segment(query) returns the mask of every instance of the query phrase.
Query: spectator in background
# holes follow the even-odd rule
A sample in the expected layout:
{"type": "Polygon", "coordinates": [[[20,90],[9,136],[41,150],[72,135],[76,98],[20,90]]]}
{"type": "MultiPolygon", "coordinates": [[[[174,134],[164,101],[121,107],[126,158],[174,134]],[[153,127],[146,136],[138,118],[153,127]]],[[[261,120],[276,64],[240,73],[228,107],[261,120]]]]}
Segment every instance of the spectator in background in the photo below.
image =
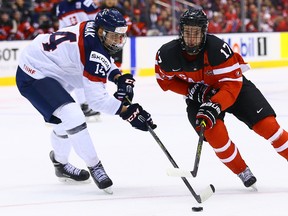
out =
{"type": "Polygon", "coordinates": [[[123,10],[125,11],[126,15],[130,17],[131,19],[133,17],[133,13],[132,8],[130,2],[130,0],[124,0],[122,4],[123,4],[123,10]]]}
{"type": "Polygon", "coordinates": [[[0,40],[8,40],[8,37],[10,33],[11,29],[13,29],[13,24],[11,20],[9,18],[9,14],[7,12],[1,11],[0,12],[0,40]]]}
{"type": "Polygon", "coordinates": [[[16,1],[11,4],[11,8],[13,11],[17,11],[21,12],[21,19],[26,21],[31,22],[32,13],[31,8],[31,1],[29,4],[29,1],[19,0],[14,0],[16,1]]]}
{"type": "Polygon", "coordinates": [[[288,16],[284,17],[281,17],[277,24],[276,23],[275,30],[281,32],[288,31],[288,16]]]}
{"type": "MultiPolygon", "coordinates": [[[[38,23],[41,15],[45,15],[49,17],[49,19],[52,19],[54,6],[53,2],[52,2],[49,0],[35,0],[34,5],[34,9],[32,18],[34,27],[35,26],[39,26],[37,23],[38,23]],[[35,25],[34,24],[35,22],[35,25]]],[[[42,17],[41,19],[43,19],[42,17]]]]}
{"type": "Polygon", "coordinates": [[[246,28],[246,32],[258,32],[258,17],[257,13],[253,13],[255,14],[251,14],[251,20],[247,23],[246,28]]]}
{"type": "Polygon", "coordinates": [[[154,2],[152,5],[151,3],[149,14],[147,21],[148,30],[149,29],[155,29],[157,28],[158,12],[157,6],[154,2]]]}
{"type": "Polygon", "coordinates": [[[53,27],[51,18],[45,14],[41,14],[38,19],[38,22],[34,24],[37,26],[37,34],[41,34],[50,33],[54,32],[55,30],[53,27]]]}
{"type": "Polygon", "coordinates": [[[239,17],[238,16],[236,8],[233,4],[231,4],[227,6],[227,8],[226,12],[224,16],[225,16],[226,22],[229,26],[228,30],[227,28],[226,31],[227,32],[239,32],[241,28],[241,21],[239,17]]]}
{"type": "Polygon", "coordinates": [[[20,40],[24,39],[22,34],[18,32],[17,25],[15,19],[11,18],[9,13],[5,11],[3,11],[1,12],[0,23],[0,39],[3,40],[20,40]]]}
{"type": "Polygon", "coordinates": [[[34,12],[39,13],[37,14],[49,13],[47,14],[51,13],[52,10],[54,5],[53,2],[52,2],[48,0],[35,0],[34,8],[34,12]]]}
{"type": "Polygon", "coordinates": [[[213,19],[209,21],[208,30],[209,33],[221,33],[222,31],[222,15],[220,13],[216,12],[214,12],[212,18],[213,19]]]}
{"type": "Polygon", "coordinates": [[[172,23],[170,19],[165,19],[162,24],[163,26],[159,29],[161,29],[161,34],[164,35],[171,35],[173,34],[172,27],[172,23]]]}
{"type": "Polygon", "coordinates": [[[147,32],[147,28],[145,23],[145,19],[141,15],[141,11],[139,9],[135,9],[134,12],[134,18],[132,20],[132,25],[130,30],[129,33],[130,36],[146,36],[147,32]]]}
{"type": "Polygon", "coordinates": [[[271,32],[275,31],[273,29],[273,23],[271,21],[271,15],[268,13],[264,14],[264,15],[262,19],[262,22],[260,24],[260,31],[263,32],[271,32]]]}
{"type": "Polygon", "coordinates": [[[25,20],[23,20],[18,26],[18,31],[22,33],[25,40],[30,40],[34,38],[35,38],[35,37],[38,33],[35,29],[30,23],[31,22],[29,22],[25,20]]]}

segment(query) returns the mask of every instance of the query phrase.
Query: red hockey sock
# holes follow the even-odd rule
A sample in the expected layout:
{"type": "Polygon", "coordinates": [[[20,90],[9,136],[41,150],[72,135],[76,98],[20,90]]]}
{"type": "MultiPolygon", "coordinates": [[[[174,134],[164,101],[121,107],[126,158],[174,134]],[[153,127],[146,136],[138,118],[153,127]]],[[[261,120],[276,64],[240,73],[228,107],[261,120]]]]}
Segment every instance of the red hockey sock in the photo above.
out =
{"type": "Polygon", "coordinates": [[[267,140],[271,142],[272,146],[274,147],[278,154],[279,154],[288,160],[288,133],[280,127],[274,116],[269,116],[260,121],[256,124],[253,126],[253,130],[258,134],[263,137],[267,140]]]}
{"type": "Polygon", "coordinates": [[[242,158],[239,151],[236,146],[229,138],[228,133],[223,121],[217,119],[217,123],[212,129],[205,131],[205,137],[206,139],[213,148],[217,156],[221,161],[223,163],[233,172],[236,174],[238,174],[245,170],[247,166],[245,162],[242,158]]]}

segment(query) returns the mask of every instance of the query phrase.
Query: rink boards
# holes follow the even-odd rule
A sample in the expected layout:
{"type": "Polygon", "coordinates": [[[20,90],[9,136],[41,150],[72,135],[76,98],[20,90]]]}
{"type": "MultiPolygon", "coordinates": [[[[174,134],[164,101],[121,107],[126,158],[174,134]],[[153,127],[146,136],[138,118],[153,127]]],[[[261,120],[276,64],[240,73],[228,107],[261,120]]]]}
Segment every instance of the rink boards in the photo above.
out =
{"type": "MultiPolygon", "coordinates": [[[[239,53],[244,57],[245,61],[249,62],[252,68],[258,68],[277,67],[288,66],[288,32],[283,33],[246,33],[224,34],[218,34],[217,36],[227,42],[234,51],[239,53]]],[[[154,76],[154,69],[155,57],[157,50],[165,43],[178,37],[176,36],[155,36],[153,37],[132,37],[128,38],[123,51],[123,61],[122,68],[125,73],[131,73],[138,76],[154,76]]],[[[0,41],[0,86],[15,85],[15,72],[17,67],[21,52],[25,46],[26,46],[32,41],[0,41]]]]}

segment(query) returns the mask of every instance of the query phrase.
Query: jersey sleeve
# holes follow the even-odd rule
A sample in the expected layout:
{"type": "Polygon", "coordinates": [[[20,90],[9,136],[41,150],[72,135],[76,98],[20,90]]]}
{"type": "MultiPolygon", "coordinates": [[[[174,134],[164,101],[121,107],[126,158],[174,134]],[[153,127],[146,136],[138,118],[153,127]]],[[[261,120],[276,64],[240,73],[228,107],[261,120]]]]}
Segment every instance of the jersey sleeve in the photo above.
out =
{"type": "MultiPolygon", "coordinates": [[[[229,45],[225,42],[217,37],[213,35],[208,35],[207,45],[206,50],[207,48],[209,64],[212,67],[213,75],[212,87],[218,89],[218,93],[214,95],[211,99],[212,102],[218,103],[221,105],[221,109],[225,110],[229,107],[235,103],[242,87],[242,72],[246,70],[247,66],[242,58],[238,53],[234,53],[229,45]]],[[[206,79],[209,79],[209,73],[206,74],[206,79]]]]}
{"type": "Polygon", "coordinates": [[[212,86],[217,89],[218,89],[218,92],[211,99],[212,102],[219,103],[221,106],[221,110],[225,110],[229,107],[234,104],[239,94],[242,87],[242,72],[236,55],[234,55],[226,61],[216,66],[213,70],[214,75],[217,81],[218,82],[212,86]]]}

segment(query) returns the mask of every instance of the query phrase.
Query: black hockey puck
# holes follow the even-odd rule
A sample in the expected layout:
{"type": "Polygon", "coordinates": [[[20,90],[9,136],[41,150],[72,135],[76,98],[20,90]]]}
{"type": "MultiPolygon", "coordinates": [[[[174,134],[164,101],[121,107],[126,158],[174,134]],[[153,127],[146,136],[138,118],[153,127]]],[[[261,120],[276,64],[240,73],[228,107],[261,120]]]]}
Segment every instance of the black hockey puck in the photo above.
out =
{"type": "Polygon", "coordinates": [[[192,211],[196,212],[200,212],[203,211],[203,207],[192,207],[192,211]]]}

